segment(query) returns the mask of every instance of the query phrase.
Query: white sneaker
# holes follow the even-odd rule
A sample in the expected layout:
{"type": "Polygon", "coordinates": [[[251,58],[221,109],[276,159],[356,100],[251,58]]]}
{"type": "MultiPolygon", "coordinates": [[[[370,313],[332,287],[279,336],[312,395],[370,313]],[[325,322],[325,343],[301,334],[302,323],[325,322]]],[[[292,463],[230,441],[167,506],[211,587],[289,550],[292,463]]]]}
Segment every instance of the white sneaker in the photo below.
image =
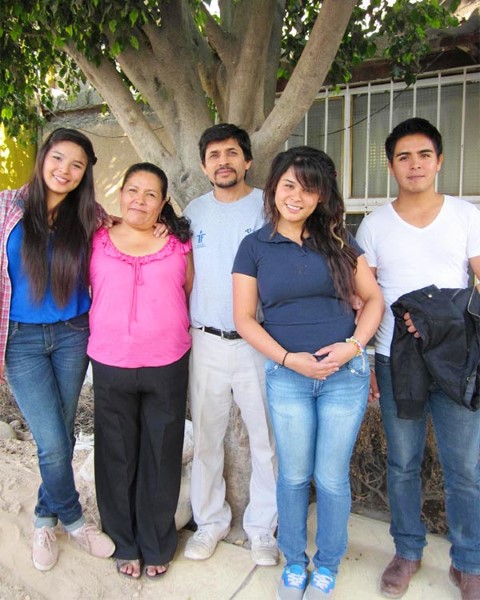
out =
{"type": "Polygon", "coordinates": [[[221,537],[215,537],[208,531],[204,529],[198,529],[194,534],[187,542],[184,554],[186,558],[194,560],[204,560],[210,558],[214,553],[219,541],[225,538],[228,533],[228,529],[221,537]]]}
{"type": "Polygon", "coordinates": [[[33,544],[32,551],[32,559],[35,568],[41,571],[48,571],[55,565],[58,559],[58,548],[56,538],[52,527],[44,526],[40,528],[34,528],[33,544]]]}
{"type": "Polygon", "coordinates": [[[251,556],[253,561],[260,566],[274,566],[278,564],[279,558],[277,543],[276,539],[268,533],[265,533],[253,536],[251,539],[251,556]]]}

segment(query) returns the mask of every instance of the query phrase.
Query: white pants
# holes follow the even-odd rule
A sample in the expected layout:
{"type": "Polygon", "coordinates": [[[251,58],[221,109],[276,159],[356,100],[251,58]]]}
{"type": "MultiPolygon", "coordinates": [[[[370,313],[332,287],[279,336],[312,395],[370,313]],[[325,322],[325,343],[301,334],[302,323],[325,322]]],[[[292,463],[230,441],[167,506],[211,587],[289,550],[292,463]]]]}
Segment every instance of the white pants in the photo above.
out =
{"type": "Polygon", "coordinates": [[[260,533],[274,533],[277,523],[276,494],[276,463],[273,439],[268,418],[265,395],[264,357],[243,340],[229,340],[192,328],[192,349],[190,357],[189,389],[194,441],[194,454],[192,466],[191,497],[193,516],[198,527],[207,530],[216,537],[220,537],[229,530],[231,519],[231,510],[226,500],[226,486],[223,474],[224,464],[224,440],[228,424],[232,400],[238,405],[248,433],[252,463],[249,503],[244,513],[243,526],[249,538],[260,533]]]}

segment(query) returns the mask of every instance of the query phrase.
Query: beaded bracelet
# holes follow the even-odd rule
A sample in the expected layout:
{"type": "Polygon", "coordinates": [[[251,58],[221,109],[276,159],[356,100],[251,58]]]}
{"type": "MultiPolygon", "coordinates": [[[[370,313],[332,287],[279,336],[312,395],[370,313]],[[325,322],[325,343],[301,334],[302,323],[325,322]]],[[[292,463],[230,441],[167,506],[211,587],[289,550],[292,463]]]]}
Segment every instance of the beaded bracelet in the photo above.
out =
{"type": "Polygon", "coordinates": [[[351,337],[346,339],[345,342],[354,344],[356,346],[357,350],[355,356],[359,356],[363,354],[363,348],[361,343],[356,337],[352,336],[351,337]]]}

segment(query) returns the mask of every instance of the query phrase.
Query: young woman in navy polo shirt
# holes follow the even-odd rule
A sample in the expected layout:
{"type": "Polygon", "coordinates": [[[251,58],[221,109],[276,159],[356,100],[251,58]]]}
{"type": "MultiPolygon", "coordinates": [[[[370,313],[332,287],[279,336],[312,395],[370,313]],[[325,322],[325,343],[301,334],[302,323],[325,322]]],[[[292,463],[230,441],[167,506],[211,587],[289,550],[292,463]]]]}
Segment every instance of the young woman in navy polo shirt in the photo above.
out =
{"type": "Polygon", "coordinates": [[[273,161],[264,192],[267,225],[244,239],[238,251],[233,268],[234,310],[236,327],[242,337],[267,357],[266,372],[268,404],[277,446],[279,466],[277,489],[279,546],[287,560],[278,589],[278,599],[312,599],[332,597],[339,563],[347,548],[347,526],[351,502],[349,475],[350,458],[367,403],[369,384],[369,362],[363,347],[376,331],[384,310],[382,294],[358,246],[344,227],[344,203],[337,186],[335,165],[324,152],[308,147],[297,147],[281,153],[273,161]],[[317,530],[313,572],[308,577],[307,518],[309,491],[312,477],[315,481],[317,500],[317,530]],[[355,293],[365,304],[356,324],[350,300],[355,293]],[[265,321],[262,326],[256,320],[258,299],[262,306],[265,321]]]}

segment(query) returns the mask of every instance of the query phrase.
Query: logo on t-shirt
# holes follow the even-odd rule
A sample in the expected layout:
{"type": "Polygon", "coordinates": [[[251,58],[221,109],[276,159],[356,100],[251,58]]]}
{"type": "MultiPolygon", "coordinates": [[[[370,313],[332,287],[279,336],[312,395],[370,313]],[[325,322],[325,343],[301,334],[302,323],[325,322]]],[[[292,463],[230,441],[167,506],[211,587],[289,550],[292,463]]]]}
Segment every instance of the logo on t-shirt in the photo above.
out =
{"type": "Polygon", "coordinates": [[[204,241],[203,241],[206,235],[206,233],[201,230],[195,235],[196,242],[195,246],[196,248],[205,247],[206,243],[205,245],[204,241]]]}
{"type": "Polygon", "coordinates": [[[247,235],[253,232],[254,230],[254,229],[250,227],[251,228],[247,228],[245,231],[245,232],[247,235]]]}

